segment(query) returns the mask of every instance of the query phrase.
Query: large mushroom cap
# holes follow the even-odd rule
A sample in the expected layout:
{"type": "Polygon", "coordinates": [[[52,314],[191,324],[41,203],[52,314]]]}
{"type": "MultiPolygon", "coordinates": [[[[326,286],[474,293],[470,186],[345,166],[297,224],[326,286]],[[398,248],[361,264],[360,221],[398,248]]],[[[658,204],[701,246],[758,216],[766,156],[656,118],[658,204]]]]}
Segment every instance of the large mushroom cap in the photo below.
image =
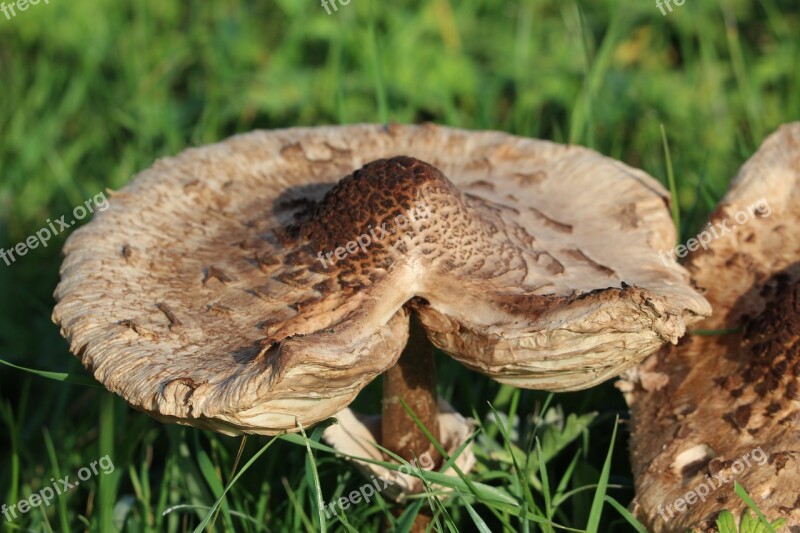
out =
{"type": "Polygon", "coordinates": [[[800,131],[800,121],[784,126],[766,140],[758,151],[742,168],[703,231],[717,233],[707,250],[700,249],[689,255],[687,267],[714,307],[714,315],[699,323],[697,327],[729,333],[709,336],[687,335],[679,346],[662,349],[629,373],[627,381],[621,384],[633,414],[631,456],[636,482],[635,512],[650,531],[716,530],[715,518],[725,508],[740,516],[748,507],[734,492],[734,480],[741,484],[770,521],[785,517],[794,532],[800,525],[800,339],[800,131]]]}
{"type": "Polygon", "coordinates": [[[667,192],[650,176],[583,148],[489,132],[472,132],[435,126],[389,126],[361,125],[253,132],[157,162],[111,199],[111,207],[68,239],[54,317],[74,352],[104,385],[138,408],[161,418],[229,432],[272,433],[318,422],[344,408],[369,381],[395,363],[408,337],[409,305],[418,311],[433,343],[465,364],[500,381],[531,388],[566,390],[586,387],[613,376],[684,333],[685,324],[709,313],[708,303],[690,288],[683,268],[661,262],[657,252],[674,246],[674,228],[667,212],[667,192]]]}

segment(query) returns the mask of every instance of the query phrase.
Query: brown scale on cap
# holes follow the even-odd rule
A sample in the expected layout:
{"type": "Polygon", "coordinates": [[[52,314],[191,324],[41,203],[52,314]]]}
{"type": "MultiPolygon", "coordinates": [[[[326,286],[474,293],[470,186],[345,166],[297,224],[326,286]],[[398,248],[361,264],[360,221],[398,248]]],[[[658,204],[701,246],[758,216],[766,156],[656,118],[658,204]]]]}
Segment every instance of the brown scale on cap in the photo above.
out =
{"type": "MultiPolygon", "coordinates": [[[[319,204],[314,206],[300,216],[298,234],[320,250],[333,250],[359,238],[375,228],[384,228],[383,240],[375,242],[379,246],[391,246],[402,238],[408,224],[399,225],[394,222],[427,203],[425,197],[429,191],[446,191],[458,199],[460,193],[439,170],[428,164],[410,157],[399,156],[393,158],[374,161],[340,180],[325,196],[319,204]]],[[[379,252],[386,260],[388,254],[379,252]]]]}
{"type": "Polygon", "coordinates": [[[775,426],[796,425],[800,414],[797,404],[799,399],[797,385],[800,372],[800,284],[792,285],[788,276],[779,273],[769,284],[775,288],[775,298],[759,316],[747,322],[742,333],[741,348],[741,360],[737,371],[714,381],[730,396],[731,409],[722,415],[735,431],[746,431],[753,437],[764,431],[768,436],[775,426]]]}
{"type": "Polygon", "coordinates": [[[299,247],[304,253],[291,256],[293,269],[300,263],[307,263],[308,269],[318,273],[328,270],[336,273],[339,285],[322,285],[320,290],[324,293],[345,287],[356,289],[371,285],[392,269],[397,261],[415,259],[451,270],[468,267],[476,277],[496,277],[499,272],[497,265],[509,257],[519,257],[523,250],[509,250],[509,238],[500,234],[501,219],[480,199],[467,199],[441,171],[427,163],[411,157],[399,156],[372,162],[342,179],[317,203],[300,212],[285,233],[294,239],[285,241],[286,245],[299,247]],[[497,259],[487,265],[487,257],[497,259]]]}
{"type": "MultiPolygon", "coordinates": [[[[779,299],[757,318],[746,325],[743,335],[744,344],[749,350],[749,360],[740,373],[742,385],[753,389],[760,397],[791,392],[787,387],[789,383],[796,382],[800,374],[800,285],[791,286],[787,276],[779,276],[776,282],[779,299]]],[[[787,396],[791,400],[797,400],[797,396],[787,396]]]]}
{"type": "MultiPolygon", "coordinates": [[[[747,323],[742,334],[743,361],[738,372],[721,381],[720,385],[729,393],[736,408],[722,417],[739,429],[755,436],[762,432],[770,435],[776,421],[779,427],[791,428],[800,423],[798,384],[800,377],[800,284],[792,284],[789,276],[780,273],[768,285],[775,287],[774,300],[762,314],[747,323]]],[[[796,428],[798,441],[800,441],[800,428],[796,428]]]]}

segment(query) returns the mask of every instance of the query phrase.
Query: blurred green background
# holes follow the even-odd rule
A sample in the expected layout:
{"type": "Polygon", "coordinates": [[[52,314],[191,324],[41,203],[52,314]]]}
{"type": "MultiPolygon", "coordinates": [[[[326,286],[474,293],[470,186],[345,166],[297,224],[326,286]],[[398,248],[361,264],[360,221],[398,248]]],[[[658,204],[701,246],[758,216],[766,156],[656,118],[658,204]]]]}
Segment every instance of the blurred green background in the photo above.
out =
{"type": "MultiPolygon", "coordinates": [[[[688,0],[664,17],[653,0],[462,0],[396,1],[354,0],[329,15],[318,2],[293,0],[190,2],[86,0],[49,0],[0,20],[0,246],[6,250],[101,191],[119,188],[158,158],[251,129],[361,122],[433,122],[473,129],[495,129],[525,136],[582,144],[644,170],[666,183],[666,161],[660,126],[666,130],[677,186],[683,239],[693,234],[720,197],[740,165],[779,124],[800,119],[800,8],[795,0],[688,0]]],[[[41,507],[13,522],[0,521],[8,530],[192,531],[228,481],[240,441],[190,429],[163,426],[133,411],[101,389],[62,383],[0,366],[0,503],[12,504],[56,478],[108,453],[116,465],[115,473],[91,480],[42,511],[41,507]]],[[[440,389],[462,413],[487,421],[488,401],[511,418],[523,450],[528,432],[536,423],[562,435],[564,444],[548,465],[550,484],[577,490],[555,514],[555,521],[581,530],[587,527],[593,492],[606,456],[616,415],[627,416],[621,397],[610,383],[587,392],[555,395],[547,418],[539,416],[546,394],[511,391],[441,359],[440,389]],[[594,412],[571,440],[563,437],[577,416],[594,412]]],[[[62,245],[69,231],[7,266],[0,261],[0,359],[36,369],[82,374],[50,319],[62,245]]],[[[305,448],[281,440],[269,449],[231,490],[215,530],[313,531],[321,527],[309,501],[314,483],[308,480],[305,448]]],[[[475,479],[504,488],[511,467],[501,456],[502,441],[495,428],[483,434],[481,463],[475,479]]],[[[360,485],[356,472],[324,453],[315,453],[325,498],[360,485]]],[[[632,496],[624,423],[613,451],[610,494],[625,506],[632,496]]],[[[378,531],[386,514],[380,506],[363,505],[346,516],[357,531],[378,531]]],[[[540,526],[501,514],[506,522],[474,500],[472,506],[493,531],[508,526],[536,531],[540,526]]],[[[464,531],[479,527],[465,506],[455,501],[448,509],[454,525],[464,531]]],[[[618,512],[606,506],[599,531],[631,531],[618,512]]],[[[364,410],[374,410],[381,384],[375,382],[358,400],[364,410]]],[[[244,447],[242,463],[268,441],[251,437],[244,447]]],[[[544,508],[542,493],[533,491],[537,506],[544,508]]],[[[329,529],[348,530],[334,518],[329,529]]]]}

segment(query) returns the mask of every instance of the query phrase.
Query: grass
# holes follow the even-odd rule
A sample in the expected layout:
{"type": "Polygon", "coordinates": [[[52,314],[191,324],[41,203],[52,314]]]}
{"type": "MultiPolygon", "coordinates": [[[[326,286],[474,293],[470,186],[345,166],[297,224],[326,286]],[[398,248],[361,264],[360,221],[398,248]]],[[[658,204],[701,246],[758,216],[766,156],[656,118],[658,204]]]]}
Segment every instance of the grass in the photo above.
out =
{"type": "MultiPolygon", "coordinates": [[[[690,0],[665,17],[650,1],[501,0],[353,1],[329,17],[318,3],[293,0],[193,2],[52,0],[0,21],[0,248],[7,249],[107,188],[118,189],[157,158],[253,129],[336,123],[432,121],[465,128],[502,130],[522,135],[583,144],[649,172],[675,190],[675,219],[680,221],[681,243],[694,234],[740,165],[778,124],[800,118],[800,10],[794,0],[690,0]]],[[[102,389],[91,387],[50,318],[65,232],[8,267],[0,262],[0,360],[54,374],[36,375],[0,364],[0,503],[12,504],[107,454],[114,462],[114,473],[96,475],[45,508],[39,507],[1,527],[11,531],[194,531],[316,531],[379,531],[385,519],[404,531],[412,513],[431,501],[424,497],[399,519],[390,514],[391,503],[379,497],[326,520],[318,504],[348,493],[364,483],[354,469],[333,456],[312,427],[305,436],[235,439],[189,428],[162,425],[134,411],[102,389]]],[[[458,409],[481,422],[475,439],[479,465],[465,479],[428,479],[458,490],[458,496],[435,508],[440,531],[634,531],[624,508],[634,493],[626,455],[625,404],[610,383],[585,392],[554,395],[511,389],[469,372],[440,355],[440,390],[458,409]]],[[[374,383],[358,398],[355,408],[373,413],[380,397],[380,383],[374,383]]]]}

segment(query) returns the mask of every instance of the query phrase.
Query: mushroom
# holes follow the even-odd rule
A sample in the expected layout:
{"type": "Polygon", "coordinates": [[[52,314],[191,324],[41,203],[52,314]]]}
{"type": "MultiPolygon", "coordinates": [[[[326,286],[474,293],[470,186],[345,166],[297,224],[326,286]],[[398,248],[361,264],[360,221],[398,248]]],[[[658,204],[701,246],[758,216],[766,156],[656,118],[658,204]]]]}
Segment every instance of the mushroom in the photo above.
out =
{"type": "Polygon", "coordinates": [[[632,509],[650,531],[684,531],[690,527],[713,531],[718,513],[727,508],[739,517],[748,507],[734,492],[734,480],[741,484],[770,521],[785,517],[788,526],[800,527],[800,397],[798,390],[800,371],[800,255],[800,121],[782,127],[765,141],[756,154],[744,165],[703,231],[715,231],[719,237],[689,255],[686,265],[714,308],[714,315],[696,326],[711,331],[713,335],[688,334],[677,347],[666,347],[629,372],[621,386],[632,411],[631,455],[637,492],[632,509]]]}
{"type": "Polygon", "coordinates": [[[157,418],[231,434],[296,431],[340,413],[372,379],[384,373],[383,445],[409,460],[430,449],[428,440],[406,413],[402,398],[434,435],[445,411],[437,406],[433,345],[474,370],[514,386],[557,391],[583,389],[620,374],[667,342],[676,343],[688,325],[711,312],[707,302],[690,287],[687,272],[675,263],[662,263],[656,252],[675,240],[664,188],[650,176],[588,149],[490,132],[473,132],[436,126],[361,125],[252,132],[159,161],[111,198],[111,207],[69,238],[54,316],[72,350],[99,381],[137,408],[157,418]]]}

